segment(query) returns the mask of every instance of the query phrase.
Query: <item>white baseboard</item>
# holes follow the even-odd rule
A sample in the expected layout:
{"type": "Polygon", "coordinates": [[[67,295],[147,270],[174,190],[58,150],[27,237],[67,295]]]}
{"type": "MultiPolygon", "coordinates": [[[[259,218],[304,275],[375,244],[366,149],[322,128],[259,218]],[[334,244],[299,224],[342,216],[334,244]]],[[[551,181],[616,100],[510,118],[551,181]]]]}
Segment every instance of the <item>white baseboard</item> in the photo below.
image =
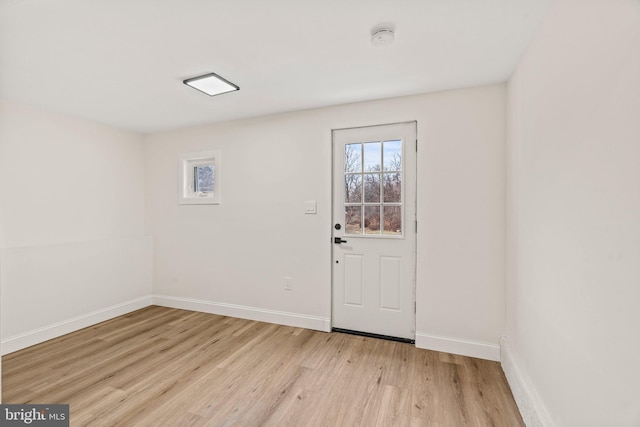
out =
{"type": "Polygon", "coordinates": [[[81,329],[131,312],[148,306],[152,304],[152,298],[150,295],[131,300],[112,306],[59,322],[14,336],[2,340],[2,355],[8,354],[22,349],[81,329]]]}
{"type": "Polygon", "coordinates": [[[329,332],[331,330],[329,318],[302,314],[264,309],[254,307],[187,298],[161,295],[153,295],[153,304],[156,305],[220,315],[240,318],[264,322],[329,332]]]}
{"type": "Polygon", "coordinates": [[[494,361],[500,361],[500,346],[487,343],[464,340],[454,338],[438,336],[417,332],[415,341],[416,347],[431,350],[450,353],[494,361]]]}
{"type": "Polygon", "coordinates": [[[502,367],[521,415],[527,427],[553,427],[554,425],[537,393],[535,388],[530,381],[528,377],[519,367],[517,357],[513,351],[509,341],[508,337],[502,337],[500,341],[502,367]]]}

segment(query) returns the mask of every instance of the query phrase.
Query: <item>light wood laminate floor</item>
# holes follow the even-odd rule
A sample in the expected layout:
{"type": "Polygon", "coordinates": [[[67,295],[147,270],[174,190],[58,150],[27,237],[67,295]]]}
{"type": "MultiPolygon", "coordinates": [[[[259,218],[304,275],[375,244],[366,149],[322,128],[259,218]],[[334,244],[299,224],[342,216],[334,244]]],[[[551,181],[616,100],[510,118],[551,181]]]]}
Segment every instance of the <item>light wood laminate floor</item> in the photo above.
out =
{"type": "Polygon", "coordinates": [[[413,345],[336,333],[326,333],[183,310],[152,306],[3,357],[3,403],[69,403],[71,412],[71,426],[356,426],[501,426],[524,426],[498,363],[419,349],[413,345]]]}

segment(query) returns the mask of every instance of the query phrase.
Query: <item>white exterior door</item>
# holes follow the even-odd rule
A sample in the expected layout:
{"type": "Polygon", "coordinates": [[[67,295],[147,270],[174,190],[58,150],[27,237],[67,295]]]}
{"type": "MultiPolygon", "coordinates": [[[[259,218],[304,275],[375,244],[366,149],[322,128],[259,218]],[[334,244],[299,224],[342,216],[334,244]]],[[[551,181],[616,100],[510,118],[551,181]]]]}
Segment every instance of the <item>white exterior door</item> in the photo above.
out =
{"type": "Polygon", "coordinates": [[[332,328],[342,329],[413,340],[415,336],[416,204],[416,122],[337,130],[333,131],[333,227],[332,328]]]}

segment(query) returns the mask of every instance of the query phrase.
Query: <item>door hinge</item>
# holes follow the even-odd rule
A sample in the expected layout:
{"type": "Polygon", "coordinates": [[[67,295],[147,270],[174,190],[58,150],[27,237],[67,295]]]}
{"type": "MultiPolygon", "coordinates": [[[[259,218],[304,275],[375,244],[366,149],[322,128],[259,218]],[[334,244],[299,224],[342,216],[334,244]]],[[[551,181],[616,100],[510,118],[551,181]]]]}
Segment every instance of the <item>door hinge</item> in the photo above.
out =
{"type": "Polygon", "coordinates": [[[414,301],[414,314],[417,313],[417,303],[418,302],[414,301]]]}

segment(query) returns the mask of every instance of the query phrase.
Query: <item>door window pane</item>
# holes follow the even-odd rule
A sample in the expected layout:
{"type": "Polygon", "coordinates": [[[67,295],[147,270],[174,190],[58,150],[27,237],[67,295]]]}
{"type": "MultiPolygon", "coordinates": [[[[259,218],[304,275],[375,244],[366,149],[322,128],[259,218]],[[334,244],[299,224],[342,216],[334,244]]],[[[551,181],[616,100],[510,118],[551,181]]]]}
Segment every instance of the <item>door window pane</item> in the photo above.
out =
{"type": "Polygon", "coordinates": [[[345,174],[345,203],[358,203],[362,202],[362,175],[358,174],[345,174]]]}
{"type": "Polygon", "coordinates": [[[401,173],[384,173],[384,203],[400,203],[402,194],[402,178],[401,173]]]}
{"type": "Polygon", "coordinates": [[[402,223],[401,206],[384,206],[384,222],[383,233],[386,235],[398,235],[402,234],[402,223]]]}
{"type": "Polygon", "coordinates": [[[391,141],[384,141],[384,171],[402,171],[402,141],[398,140],[391,141]]]}
{"type": "Polygon", "coordinates": [[[362,171],[362,144],[359,143],[355,144],[346,144],[345,147],[345,159],[344,157],[345,172],[356,172],[358,173],[362,171]]]}
{"type": "Polygon", "coordinates": [[[376,172],[381,170],[381,150],[382,144],[379,142],[368,142],[363,144],[364,146],[364,172],[376,172]]]}
{"type": "Polygon", "coordinates": [[[380,234],[380,206],[365,206],[365,219],[365,234],[380,234]]]}
{"type": "Polygon", "coordinates": [[[364,189],[364,203],[380,203],[380,174],[365,174],[364,177],[365,184],[364,189]]]}
{"type": "Polygon", "coordinates": [[[362,234],[362,206],[347,206],[345,209],[345,214],[346,234],[362,234]]]}

